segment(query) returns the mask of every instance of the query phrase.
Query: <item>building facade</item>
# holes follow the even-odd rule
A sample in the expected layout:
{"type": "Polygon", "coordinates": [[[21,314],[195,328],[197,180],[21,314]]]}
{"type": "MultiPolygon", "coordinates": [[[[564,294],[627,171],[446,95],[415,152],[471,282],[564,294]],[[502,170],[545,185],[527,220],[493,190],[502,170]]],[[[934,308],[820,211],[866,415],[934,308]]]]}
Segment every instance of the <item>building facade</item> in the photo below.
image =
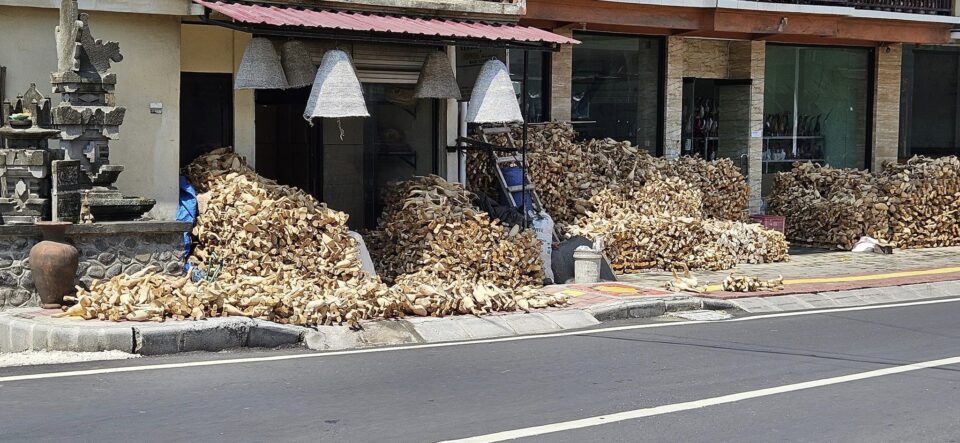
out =
{"type": "Polygon", "coordinates": [[[788,169],[793,162],[807,160],[838,167],[878,169],[882,163],[914,154],[956,153],[956,53],[950,45],[952,28],[960,26],[952,1],[772,1],[684,0],[673,2],[645,1],[568,0],[564,1],[529,0],[523,22],[566,34],[584,42],[552,56],[552,118],[573,121],[583,135],[623,138],[665,156],[696,155],[708,158],[727,157],[738,163],[752,186],[751,210],[762,211],[763,197],[770,192],[775,173],[788,169]],[[933,91],[951,91],[948,98],[933,91]]]}
{"type": "MultiPolygon", "coordinates": [[[[120,41],[126,61],[117,65],[117,102],[127,107],[126,125],[112,148],[115,161],[128,167],[117,186],[133,194],[157,198],[153,217],[172,220],[177,210],[179,168],[197,155],[216,146],[234,146],[261,174],[306,189],[335,208],[349,212],[355,227],[371,226],[378,213],[378,196],[390,180],[431,173],[459,176],[458,157],[446,149],[457,140],[463,103],[455,100],[412,100],[411,93],[425,55],[438,50],[448,54],[466,101],[482,62],[496,57],[507,63],[518,94],[526,93],[524,115],[528,121],[572,121],[582,136],[626,139],[656,155],[730,158],[742,168],[752,188],[751,209],[760,212],[776,173],[803,159],[834,166],[877,169],[882,163],[915,155],[944,155],[960,153],[960,53],[950,32],[960,26],[953,0],[844,1],[624,0],[407,0],[301,1],[81,0],[80,8],[91,14],[99,38],[120,41]],[[310,88],[279,90],[235,90],[233,81],[248,41],[259,34],[279,44],[294,37],[306,42],[315,65],[331,47],[348,51],[357,67],[371,119],[326,119],[311,127],[300,117],[310,88]],[[506,28],[533,27],[576,40],[578,45],[513,40],[507,35],[437,37],[408,30],[380,29],[370,38],[329,25],[247,23],[209,5],[260,5],[435,20],[433,24],[483,22],[506,28]]],[[[0,30],[17,38],[0,38],[0,66],[6,67],[0,88],[8,101],[32,84],[46,85],[57,61],[53,33],[57,20],[57,0],[0,0],[0,30]]]]}

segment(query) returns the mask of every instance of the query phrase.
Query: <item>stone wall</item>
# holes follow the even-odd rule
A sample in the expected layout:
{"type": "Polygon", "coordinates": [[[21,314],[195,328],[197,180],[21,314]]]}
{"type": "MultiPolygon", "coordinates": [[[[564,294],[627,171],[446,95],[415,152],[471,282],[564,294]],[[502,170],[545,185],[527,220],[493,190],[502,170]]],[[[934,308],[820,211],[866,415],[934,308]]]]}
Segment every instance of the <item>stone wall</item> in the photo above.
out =
{"type": "MultiPolygon", "coordinates": [[[[94,279],[106,279],[122,273],[134,273],[148,266],[156,266],[171,274],[181,273],[184,258],[183,245],[183,233],[190,229],[189,224],[177,222],[119,222],[71,226],[67,232],[67,241],[75,246],[80,252],[80,262],[76,278],[77,285],[86,286],[94,279]]],[[[28,260],[30,249],[42,239],[38,227],[32,225],[24,226],[0,225],[0,310],[13,308],[39,306],[39,301],[33,283],[28,260]]]]}
{"type": "MultiPolygon", "coordinates": [[[[559,51],[551,54],[551,94],[550,103],[551,111],[550,115],[552,120],[557,121],[571,121],[572,69],[573,45],[562,45],[559,51]]],[[[571,28],[567,27],[552,29],[552,32],[568,37],[573,38],[573,33],[571,28]]]]}

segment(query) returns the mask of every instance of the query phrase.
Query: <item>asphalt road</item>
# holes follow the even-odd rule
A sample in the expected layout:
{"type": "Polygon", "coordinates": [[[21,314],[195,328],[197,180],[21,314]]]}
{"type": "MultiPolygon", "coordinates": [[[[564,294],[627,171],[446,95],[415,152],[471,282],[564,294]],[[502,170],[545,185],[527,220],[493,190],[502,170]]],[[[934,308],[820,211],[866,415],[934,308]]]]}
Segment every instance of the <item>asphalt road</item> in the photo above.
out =
{"type": "MultiPolygon", "coordinates": [[[[0,440],[5,441],[412,441],[434,441],[471,437],[622,412],[700,400],[960,356],[960,300],[945,303],[700,324],[684,324],[611,331],[597,330],[578,335],[438,347],[406,348],[381,352],[326,355],[288,351],[180,355],[174,357],[0,369],[0,440]],[[128,372],[100,373],[28,380],[9,380],[11,376],[106,368],[125,368],[161,364],[169,367],[128,372]],[[205,366],[181,366],[188,363],[260,358],[205,366]],[[273,356],[294,356],[289,359],[261,361],[273,356]]],[[[817,387],[530,437],[527,441],[957,441],[960,436],[960,365],[948,365],[817,387]]]]}

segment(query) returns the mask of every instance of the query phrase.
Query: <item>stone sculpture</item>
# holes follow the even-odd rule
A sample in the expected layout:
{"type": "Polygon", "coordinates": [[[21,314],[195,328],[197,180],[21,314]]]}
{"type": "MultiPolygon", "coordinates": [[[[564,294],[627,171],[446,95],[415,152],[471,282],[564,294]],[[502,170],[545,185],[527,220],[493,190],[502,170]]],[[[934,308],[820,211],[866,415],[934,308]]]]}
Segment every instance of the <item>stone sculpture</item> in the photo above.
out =
{"type": "Polygon", "coordinates": [[[90,28],[88,14],[78,12],[77,0],[61,0],[60,13],[60,24],[56,29],[58,61],[58,72],[52,74],[53,91],[61,95],[62,101],[51,112],[53,126],[60,131],[63,161],[53,161],[53,220],[78,222],[83,204],[95,221],[130,220],[139,218],[154,206],[156,200],[125,196],[113,185],[123,170],[123,166],[109,163],[109,142],[118,138],[119,130],[125,115],[125,108],[116,106],[114,93],[117,75],[108,72],[112,63],[120,62],[122,57],[118,43],[95,39],[90,28]]]}
{"type": "Polygon", "coordinates": [[[37,90],[35,84],[31,84],[30,88],[13,102],[5,101],[0,112],[3,124],[0,128],[0,221],[6,224],[33,223],[50,217],[50,162],[60,153],[49,151],[47,139],[58,137],[59,131],[50,128],[50,100],[43,97],[37,90]]]}

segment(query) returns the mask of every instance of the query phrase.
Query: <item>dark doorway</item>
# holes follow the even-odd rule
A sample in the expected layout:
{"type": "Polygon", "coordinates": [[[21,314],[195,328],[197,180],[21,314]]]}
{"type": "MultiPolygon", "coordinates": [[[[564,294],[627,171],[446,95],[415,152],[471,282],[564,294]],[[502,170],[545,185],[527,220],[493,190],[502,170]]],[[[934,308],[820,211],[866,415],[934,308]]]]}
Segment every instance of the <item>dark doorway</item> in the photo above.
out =
{"type": "Polygon", "coordinates": [[[437,172],[439,159],[437,155],[439,108],[433,101],[415,99],[412,85],[380,84],[367,83],[363,85],[365,100],[371,116],[366,118],[316,119],[312,127],[301,117],[310,92],[308,88],[284,91],[260,90],[256,91],[256,172],[280,183],[306,190],[333,209],[345,212],[350,216],[348,223],[352,229],[373,228],[384,206],[383,194],[396,181],[437,172]]]}
{"type": "Polygon", "coordinates": [[[310,126],[302,116],[309,94],[309,89],[302,88],[291,90],[257,90],[255,99],[256,103],[255,117],[256,127],[256,169],[259,174],[275,180],[281,184],[299,188],[308,192],[319,200],[323,201],[323,170],[321,161],[323,133],[321,124],[310,126]]]}
{"type": "Polygon", "coordinates": [[[209,73],[197,73],[181,72],[180,123],[180,165],[184,166],[200,155],[213,149],[233,145],[234,124],[233,119],[233,91],[231,74],[209,73]]]}

